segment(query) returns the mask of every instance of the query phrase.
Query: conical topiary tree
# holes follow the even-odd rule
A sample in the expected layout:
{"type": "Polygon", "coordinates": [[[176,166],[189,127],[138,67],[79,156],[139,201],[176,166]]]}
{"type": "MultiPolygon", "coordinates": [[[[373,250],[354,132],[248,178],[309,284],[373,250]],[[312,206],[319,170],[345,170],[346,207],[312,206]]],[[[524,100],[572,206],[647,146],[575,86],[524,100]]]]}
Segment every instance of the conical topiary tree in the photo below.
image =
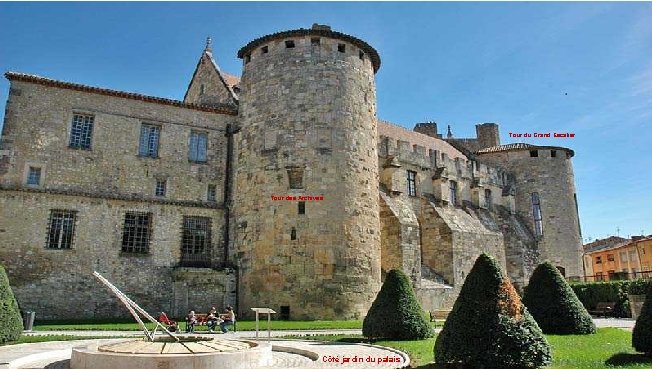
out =
{"type": "Polygon", "coordinates": [[[508,369],[539,368],[549,364],[551,360],[550,347],[537,324],[524,306],[509,279],[504,276],[493,258],[483,253],[476,261],[472,269],[466,278],[459,295],[436,341],[434,349],[435,361],[445,367],[462,368],[501,368],[508,369]]]}
{"type": "Polygon", "coordinates": [[[650,283],[647,291],[645,300],[638,318],[637,318],[632,337],[632,345],[636,351],[644,353],[648,356],[652,356],[652,283],[650,283]]]}
{"type": "Polygon", "coordinates": [[[596,328],[590,315],[575,294],[564,278],[559,272],[556,267],[549,262],[545,262],[537,267],[533,273],[525,290],[523,302],[544,333],[549,334],[592,334],[596,332],[596,328]]]}
{"type": "Polygon", "coordinates": [[[5,272],[4,268],[0,265],[0,343],[18,340],[23,330],[22,321],[16,300],[9,284],[9,281],[5,272]]]}
{"type": "Polygon", "coordinates": [[[387,275],[384,283],[371,306],[363,322],[363,336],[374,340],[379,339],[406,340],[423,339],[433,336],[433,332],[425,318],[424,313],[419,304],[413,291],[410,281],[405,274],[398,270],[391,270],[387,275]]]}

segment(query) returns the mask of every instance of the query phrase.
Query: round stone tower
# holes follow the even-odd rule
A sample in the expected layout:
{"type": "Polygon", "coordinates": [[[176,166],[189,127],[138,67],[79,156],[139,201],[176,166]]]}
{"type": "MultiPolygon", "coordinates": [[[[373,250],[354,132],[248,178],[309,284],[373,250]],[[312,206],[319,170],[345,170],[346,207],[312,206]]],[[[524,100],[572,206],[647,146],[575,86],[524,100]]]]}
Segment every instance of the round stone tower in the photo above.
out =
{"type": "Polygon", "coordinates": [[[250,307],[271,307],[287,319],[350,319],[364,316],[380,286],[380,257],[376,107],[374,76],[380,65],[378,52],[364,41],[342,33],[331,31],[330,27],[313,25],[312,29],[290,30],[261,37],[244,46],[238,53],[244,64],[240,88],[240,131],[237,135],[237,150],[234,198],[235,245],[239,279],[238,300],[241,314],[250,315],[250,307]]]}
{"type": "Polygon", "coordinates": [[[574,155],[574,151],[564,147],[540,146],[519,143],[491,147],[478,152],[479,160],[505,168],[515,176],[515,207],[517,212],[525,221],[534,236],[539,253],[539,262],[550,261],[567,277],[579,277],[584,275],[582,259],[582,241],[576,197],[575,183],[571,159],[574,155]]]}

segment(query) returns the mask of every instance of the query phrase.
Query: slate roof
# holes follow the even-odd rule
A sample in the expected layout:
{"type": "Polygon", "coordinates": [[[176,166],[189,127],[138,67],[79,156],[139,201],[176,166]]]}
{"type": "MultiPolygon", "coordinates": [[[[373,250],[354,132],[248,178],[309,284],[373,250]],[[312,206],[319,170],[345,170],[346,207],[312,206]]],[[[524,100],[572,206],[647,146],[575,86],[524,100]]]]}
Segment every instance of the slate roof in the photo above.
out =
{"type": "Polygon", "coordinates": [[[216,106],[218,107],[192,104],[177,100],[146,95],[130,92],[121,91],[68,82],[52,79],[31,74],[10,71],[5,73],[5,77],[11,81],[20,81],[38,84],[46,86],[85,92],[108,96],[111,96],[165,105],[173,106],[202,111],[233,115],[237,115],[237,107],[230,105],[216,106]]]}

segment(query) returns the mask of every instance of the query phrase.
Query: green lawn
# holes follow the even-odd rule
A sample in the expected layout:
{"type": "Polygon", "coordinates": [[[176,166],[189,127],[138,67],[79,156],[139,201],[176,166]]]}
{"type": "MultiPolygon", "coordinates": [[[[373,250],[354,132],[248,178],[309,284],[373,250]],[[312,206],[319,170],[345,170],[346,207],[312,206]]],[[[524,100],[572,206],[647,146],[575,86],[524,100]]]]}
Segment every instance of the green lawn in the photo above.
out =
{"type": "MultiPolygon", "coordinates": [[[[612,369],[619,368],[652,368],[652,358],[635,353],[631,346],[631,333],[620,329],[612,328],[599,329],[596,335],[576,336],[568,336],[546,335],[553,349],[553,363],[549,368],[554,369],[594,369],[607,368],[612,369]]],[[[395,348],[408,353],[411,359],[413,368],[424,369],[436,369],[436,365],[432,364],[435,337],[427,340],[417,341],[379,341],[374,344],[395,348]]],[[[313,336],[308,339],[350,342],[361,342],[365,341],[359,336],[313,336]]]]}
{"type": "MultiPolygon", "coordinates": [[[[62,321],[60,322],[51,322],[37,323],[33,329],[37,331],[58,331],[81,330],[120,331],[138,331],[140,329],[137,323],[127,322],[112,323],[110,322],[84,322],[62,321]]],[[[332,329],[362,329],[362,320],[355,320],[353,321],[271,321],[271,328],[274,330],[309,330],[332,329]]],[[[255,330],[255,321],[237,321],[237,331],[248,331],[255,330]]],[[[194,331],[199,332],[207,330],[206,326],[196,326],[194,331]]],[[[260,320],[260,329],[267,329],[267,321],[260,320]]],[[[185,329],[185,322],[179,322],[181,330],[185,329]]],[[[148,328],[153,329],[154,324],[148,323],[148,328]]]]}
{"type": "Polygon", "coordinates": [[[11,345],[27,343],[34,343],[56,341],[86,340],[91,339],[99,339],[122,338],[119,336],[85,336],[63,335],[55,335],[33,336],[27,336],[23,335],[16,341],[8,342],[0,345],[0,346],[7,345],[11,345]]]}

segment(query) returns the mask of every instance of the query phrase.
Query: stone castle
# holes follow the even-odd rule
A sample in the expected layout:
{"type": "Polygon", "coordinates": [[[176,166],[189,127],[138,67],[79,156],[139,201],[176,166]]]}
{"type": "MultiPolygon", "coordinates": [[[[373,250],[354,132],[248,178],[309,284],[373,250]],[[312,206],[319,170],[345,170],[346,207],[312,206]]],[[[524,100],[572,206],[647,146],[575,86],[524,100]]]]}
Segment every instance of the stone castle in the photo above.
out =
{"type": "Polygon", "coordinates": [[[387,271],[398,267],[408,275],[425,310],[450,307],[477,256],[485,251],[497,259],[517,286],[523,287],[537,263],[549,259],[568,277],[583,275],[581,242],[570,148],[515,143],[501,146],[497,124],[478,124],[476,138],[461,139],[440,135],[435,122],[418,123],[412,131],[376,118],[375,75],[381,66],[378,52],[366,42],[318,24],[309,29],[291,30],[259,37],[237,52],[244,64],[241,79],[222,72],[213,58],[210,40],[200,58],[183,101],[172,100],[60,81],[22,73],[6,72],[10,85],[0,151],[0,262],[5,266],[20,306],[44,319],[103,318],[127,315],[90,275],[96,269],[150,312],[163,311],[182,317],[190,308],[201,311],[232,304],[240,316],[250,316],[250,307],[272,307],[284,319],[362,319],[373,300],[387,271]]]}

